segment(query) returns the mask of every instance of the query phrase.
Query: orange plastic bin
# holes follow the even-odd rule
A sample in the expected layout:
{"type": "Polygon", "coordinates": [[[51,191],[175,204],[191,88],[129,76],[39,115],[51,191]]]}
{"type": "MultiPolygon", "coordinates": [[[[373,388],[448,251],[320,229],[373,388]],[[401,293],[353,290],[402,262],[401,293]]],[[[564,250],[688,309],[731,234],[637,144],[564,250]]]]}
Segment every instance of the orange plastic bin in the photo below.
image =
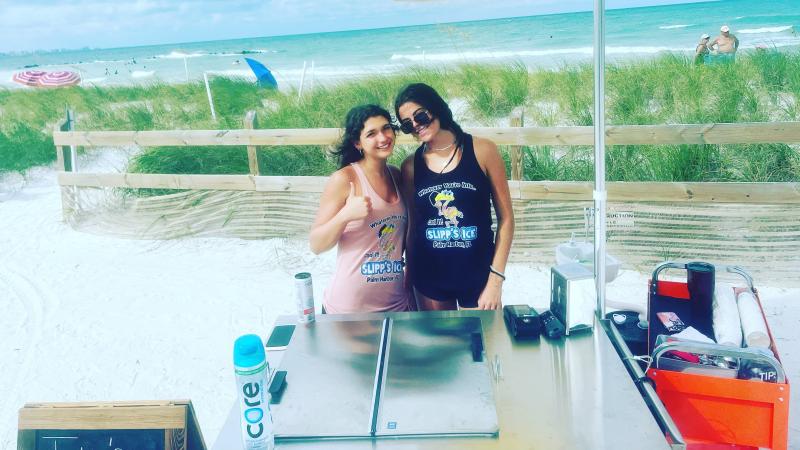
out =
{"type": "MultiPolygon", "coordinates": [[[[646,375],[654,384],[656,392],[683,436],[689,450],[748,449],[769,448],[779,450],[787,449],[788,437],[790,389],[788,379],[783,383],[773,383],[754,380],[729,379],[703,375],[649,368],[646,375]]],[[[658,295],[690,301],[686,283],[661,280],[657,284],[658,295]]],[[[773,354],[780,360],[772,333],[767,323],[773,354]]],[[[753,288],[762,316],[764,315],[758,292],[753,288]]],[[[737,294],[745,289],[736,288],[737,294]]]]}

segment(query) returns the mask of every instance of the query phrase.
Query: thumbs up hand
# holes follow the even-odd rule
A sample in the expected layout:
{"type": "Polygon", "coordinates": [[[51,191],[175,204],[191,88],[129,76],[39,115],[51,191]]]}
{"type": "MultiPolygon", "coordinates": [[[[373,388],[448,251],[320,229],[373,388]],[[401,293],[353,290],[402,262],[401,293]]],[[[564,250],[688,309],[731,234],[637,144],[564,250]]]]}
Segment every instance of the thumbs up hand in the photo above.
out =
{"type": "Polygon", "coordinates": [[[344,206],[341,212],[347,222],[355,220],[359,220],[365,218],[371,211],[371,202],[369,197],[355,195],[355,189],[354,184],[350,181],[350,190],[344,206]]]}

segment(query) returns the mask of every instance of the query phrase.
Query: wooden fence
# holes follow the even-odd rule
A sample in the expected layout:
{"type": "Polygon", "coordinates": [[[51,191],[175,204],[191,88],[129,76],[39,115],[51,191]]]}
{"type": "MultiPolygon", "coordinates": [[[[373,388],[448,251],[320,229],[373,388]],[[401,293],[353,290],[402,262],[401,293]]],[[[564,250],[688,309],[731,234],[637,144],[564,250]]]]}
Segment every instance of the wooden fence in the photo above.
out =
{"type": "MultiPolygon", "coordinates": [[[[283,145],[331,145],[340,137],[340,129],[256,129],[254,113],[248,113],[241,130],[107,131],[73,131],[73,121],[68,119],[54,130],[65,219],[77,227],[141,238],[154,238],[193,235],[229,235],[250,238],[304,235],[311,223],[326,177],[286,176],[260,176],[256,147],[283,145]],[[166,146],[246,146],[250,175],[193,175],[78,172],[75,147],[166,146]],[[91,188],[181,189],[187,191],[158,197],[118,199],[115,207],[93,216],[80,191],[91,188]]],[[[700,259],[742,265],[771,280],[782,281],[794,276],[800,257],[800,183],[636,183],[608,182],[608,249],[629,265],[645,270],[665,259],[700,259]]],[[[499,128],[471,128],[466,131],[509,147],[511,166],[511,190],[517,225],[512,260],[552,265],[554,245],[568,239],[572,233],[584,234],[586,210],[592,208],[592,182],[522,181],[522,145],[592,146],[593,127],[509,127],[499,128]]],[[[766,123],[629,126],[607,126],[607,145],[800,143],[800,122],[766,123]]],[[[413,144],[409,137],[399,135],[398,144],[413,144]]],[[[512,118],[512,125],[522,125],[521,118],[512,118]]]]}

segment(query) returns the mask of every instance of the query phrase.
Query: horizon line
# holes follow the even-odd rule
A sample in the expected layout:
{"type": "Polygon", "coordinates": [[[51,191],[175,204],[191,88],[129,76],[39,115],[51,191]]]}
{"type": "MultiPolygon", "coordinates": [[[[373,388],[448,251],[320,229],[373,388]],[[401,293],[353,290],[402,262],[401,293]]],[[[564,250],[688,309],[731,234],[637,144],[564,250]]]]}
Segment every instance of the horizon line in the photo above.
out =
{"type": "MultiPolygon", "coordinates": [[[[76,48],[58,48],[18,51],[0,52],[0,56],[23,56],[38,53],[57,53],[79,51],[114,50],[161,46],[193,44],[212,42],[231,41],[280,37],[294,37],[323,34],[331,34],[364,31],[389,30],[401,28],[406,28],[473,23],[512,19],[522,19],[532,17],[542,17],[589,13],[593,13],[593,9],[576,11],[503,17],[484,19],[463,20],[446,22],[438,22],[422,24],[402,25],[372,28],[361,28],[312,32],[280,34],[218,39],[197,41],[169,42],[112,47],[91,47],[87,46],[76,48]]],[[[648,8],[663,8],[684,5],[722,2],[726,0],[702,0],[694,1],[690,0],[672,4],[644,6],[633,6],[618,8],[606,8],[606,11],[619,11],[648,8]]]]}

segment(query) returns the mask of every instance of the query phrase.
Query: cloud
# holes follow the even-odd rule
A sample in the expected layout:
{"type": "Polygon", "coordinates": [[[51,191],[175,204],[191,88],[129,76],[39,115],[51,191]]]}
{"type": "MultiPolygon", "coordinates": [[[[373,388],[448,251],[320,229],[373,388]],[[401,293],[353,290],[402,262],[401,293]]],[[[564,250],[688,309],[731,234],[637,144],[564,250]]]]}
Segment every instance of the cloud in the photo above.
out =
{"type": "Polygon", "coordinates": [[[219,24],[234,24],[254,14],[264,14],[264,2],[252,0],[233,2],[206,0],[176,2],[172,1],[140,0],[133,2],[110,3],[99,1],[65,2],[47,2],[39,0],[22,3],[6,4],[0,19],[0,51],[34,50],[44,48],[108,47],[196,40],[222,39],[230,36],[214,34],[219,24]]]}

